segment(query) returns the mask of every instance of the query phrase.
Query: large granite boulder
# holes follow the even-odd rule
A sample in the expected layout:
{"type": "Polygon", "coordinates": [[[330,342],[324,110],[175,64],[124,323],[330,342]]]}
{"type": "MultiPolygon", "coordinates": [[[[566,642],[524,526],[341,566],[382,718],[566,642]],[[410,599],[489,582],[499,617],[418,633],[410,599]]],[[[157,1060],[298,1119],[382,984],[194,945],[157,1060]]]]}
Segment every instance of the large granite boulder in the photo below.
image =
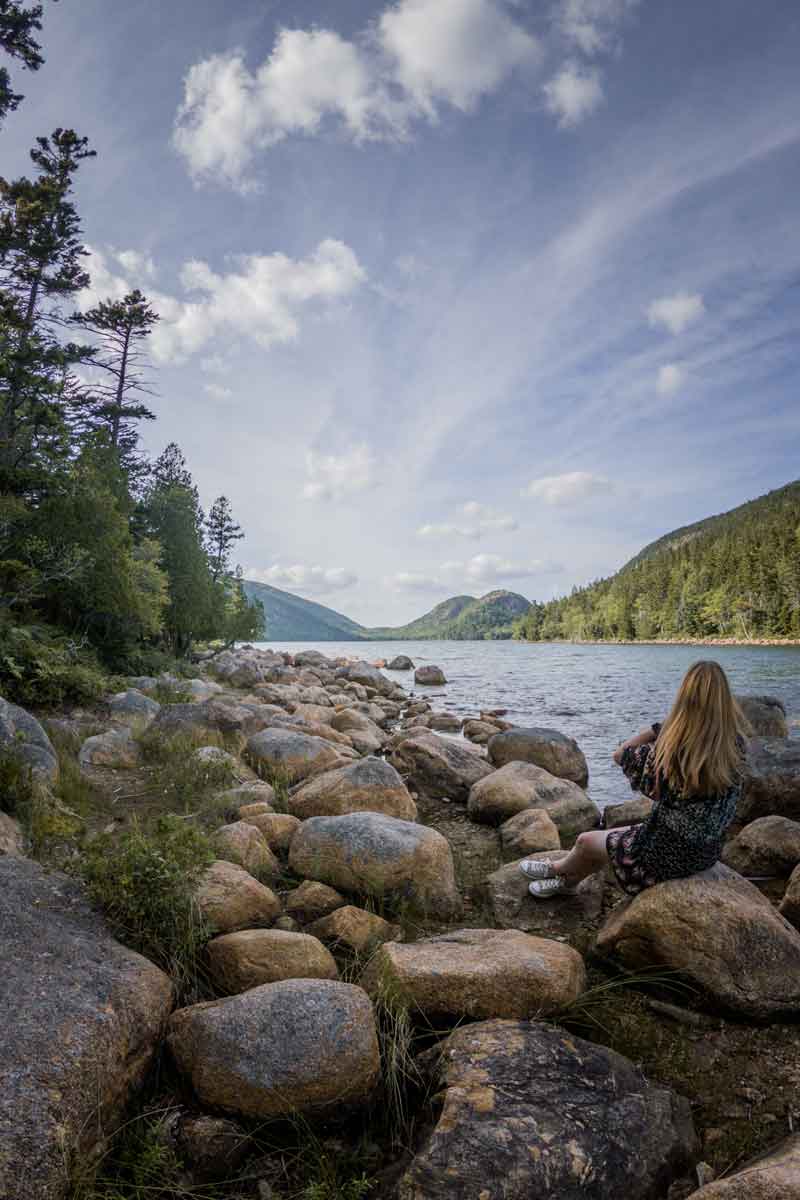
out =
{"type": "Polygon", "coordinates": [[[433,829],[376,813],[360,812],[341,816],[311,818],[303,823],[292,840],[289,858],[290,867],[299,876],[318,880],[345,892],[386,898],[405,903],[418,910],[446,917],[455,914],[460,906],[451,851],[447,840],[433,829]]]}
{"type": "Polygon", "coordinates": [[[58,777],[58,759],[55,749],[40,722],[24,709],[0,697],[0,754],[11,754],[30,770],[33,777],[45,783],[55,783],[58,777]]]}
{"type": "Polygon", "coordinates": [[[749,824],[725,846],[721,861],[744,876],[789,876],[800,861],[800,823],[781,816],[774,815],[759,818],[749,824]]]}
{"type": "Polygon", "coordinates": [[[363,661],[359,661],[344,668],[340,668],[336,673],[338,677],[373,690],[381,695],[390,696],[395,690],[395,684],[376,667],[363,661]]]}
{"type": "Polygon", "coordinates": [[[345,905],[307,926],[306,932],[331,946],[335,949],[361,955],[367,954],[380,944],[395,939],[399,934],[399,927],[390,923],[377,915],[351,905],[345,905]]]}
{"type": "Polygon", "coordinates": [[[330,721],[332,728],[340,732],[348,734],[358,733],[374,737],[382,745],[386,745],[387,735],[375,719],[368,714],[351,707],[335,710],[330,721]]]}
{"type": "Polygon", "coordinates": [[[414,675],[414,680],[416,684],[426,686],[441,686],[446,685],[447,681],[443,671],[439,666],[433,665],[424,665],[416,668],[414,675]]]}
{"type": "Polygon", "coordinates": [[[347,761],[339,751],[336,745],[324,739],[290,729],[278,728],[268,728],[249,738],[247,745],[247,755],[257,770],[264,770],[276,777],[283,777],[291,784],[321,773],[345,765],[347,761]]]}
{"type": "Polygon", "coordinates": [[[109,706],[112,716],[119,721],[126,723],[144,726],[149,725],[159,713],[161,706],[158,702],[134,688],[110,696],[109,706]]]}
{"type": "Polygon", "coordinates": [[[247,821],[237,821],[221,827],[213,835],[214,847],[220,859],[236,864],[252,874],[256,873],[262,876],[277,877],[280,873],[280,865],[260,830],[247,821]]]}
{"type": "Polygon", "coordinates": [[[585,989],[586,975],[582,957],[574,949],[557,941],[538,938],[515,930],[461,929],[407,944],[392,941],[382,946],[371,959],[361,983],[371,995],[403,1003],[426,1018],[486,1019],[496,1017],[525,1019],[562,1012],[570,1008],[585,989]]]}
{"type": "MultiPolygon", "coordinates": [[[[253,812],[242,818],[240,810],[240,818],[253,825],[261,832],[273,854],[285,856],[288,852],[291,841],[301,822],[298,818],[286,813],[264,812],[253,812]]],[[[249,805],[244,807],[251,809],[258,806],[249,805]]]]}
{"type": "Polygon", "coordinates": [[[800,1133],[795,1133],[774,1147],[739,1167],[732,1173],[703,1187],[690,1195],[692,1200],[800,1200],[800,1133]]]}
{"type": "Polygon", "coordinates": [[[514,761],[507,764],[476,783],[470,791],[468,802],[468,814],[474,822],[494,825],[502,823],[522,812],[532,809],[544,810],[557,827],[563,843],[571,844],[579,833],[596,828],[600,821],[600,812],[584,790],[572,781],[556,777],[543,768],[530,763],[514,761]]]}
{"type": "Polygon", "coordinates": [[[288,804],[291,813],[303,820],[315,816],[334,816],[357,811],[371,811],[410,821],[416,820],[417,808],[401,777],[392,765],[382,759],[367,757],[345,767],[316,776],[292,792],[288,804]]]}
{"type": "Polygon", "coordinates": [[[3,962],[0,974],[0,1050],[3,1084],[0,1094],[0,1195],[15,1200],[62,1200],[70,1191],[66,1162],[86,1160],[123,1119],[126,1108],[147,1076],[173,1001],[169,978],[148,960],[115,942],[74,881],[22,858],[0,857],[0,922],[3,962]]]}
{"type": "Polygon", "coordinates": [[[609,830],[642,823],[646,820],[653,808],[653,800],[642,795],[637,795],[628,800],[612,805],[608,805],[603,811],[603,827],[609,830]]]}
{"type": "MultiPolygon", "coordinates": [[[[564,939],[581,950],[589,944],[597,926],[602,908],[605,879],[604,872],[596,872],[581,883],[576,893],[546,901],[534,899],[528,892],[529,879],[520,872],[518,860],[500,868],[489,876],[486,882],[487,899],[495,921],[501,928],[516,929],[542,937],[564,939]]],[[[563,851],[550,852],[537,852],[536,858],[551,860],[564,857],[563,851]]]]}
{"type": "Polygon", "coordinates": [[[688,1174],[698,1150],[688,1101],[649,1081],[625,1057],[543,1023],[495,1019],[459,1028],[422,1060],[432,1094],[438,1094],[441,1106],[436,1126],[418,1150],[396,1187],[395,1200],[531,1200],[538,1198],[617,1200],[663,1200],[673,1180],[688,1174]]]}
{"type": "Polygon", "coordinates": [[[465,743],[441,737],[426,730],[420,730],[402,741],[392,752],[391,762],[402,775],[407,778],[412,788],[426,796],[466,802],[473,785],[493,773],[493,769],[478,751],[465,743]]]}
{"type": "Polygon", "coordinates": [[[575,741],[555,729],[533,727],[529,728],[513,728],[495,735],[488,741],[488,754],[490,760],[497,768],[511,762],[528,762],[543,768],[552,775],[575,782],[583,788],[588,785],[588,766],[584,755],[575,741]]]}
{"type": "Polygon", "coordinates": [[[792,924],[796,929],[800,930],[800,865],[792,872],[779,908],[780,914],[792,924]]]}
{"type": "Polygon", "coordinates": [[[239,993],[263,984],[301,978],[338,979],[338,969],[331,954],[316,937],[297,932],[286,932],[276,929],[251,929],[227,934],[212,939],[207,945],[206,950],[211,978],[219,991],[225,994],[239,993]]]}
{"type": "Polygon", "coordinates": [[[304,925],[326,917],[337,909],[345,905],[347,901],[339,892],[325,884],[312,880],[306,880],[286,895],[285,904],[287,915],[304,925]]]}
{"type": "Polygon", "coordinates": [[[713,1008],[758,1021],[800,1015],[800,935],[773,907],[757,888],[721,863],[701,874],[660,883],[614,909],[597,936],[596,950],[601,956],[612,957],[631,969],[660,968],[680,974],[701,990],[713,1008]]]}
{"type": "Polygon", "coordinates": [[[499,828],[503,856],[505,860],[517,861],[537,852],[557,850],[561,849],[560,835],[557,827],[545,809],[526,809],[505,821],[499,828]]]}
{"type": "Polygon", "coordinates": [[[111,730],[87,738],[80,747],[78,758],[81,768],[105,767],[115,769],[132,769],[139,765],[141,757],[140,749],[129,728],[111,730]]]}
{"type": "Polygon", "coordinates": [[[13,857],[26,857],[26,840],[21,824],[17,819],[4,812],[0,811],[0,855],[9,855],[13,857]]]}
{"type": "Polygon", "coordinates": [[[168,1045],[180,1071],[189,1080],[202,1105],[259,1119],[337,1113],[344,1107],[368,1101],[378,1080],[380,1063],[376,1026],[371,1002],[362,988],[332,980],[296,979],[258,986],[236,996],[193,1006],[174,1013],[169,1024],[168,1045]]]}
{"type": "Polygon", "coordinates": [[[736,818],[742,823],[747,823],[759,817],[776,814],[800,821],[800,740],[779,738],[753,738],[748,742],[747,761],[736,818]]]}
{"type": "Polygon", "coordinates": [[[212,929],[220,933],[271,925],[281,913],[281,904],[277,896],[267,887],[254,878],[238,864],[218,859],[205,870],[198,883],[195,894],[195,899],[202,916],[212,929]]]}
{"type": "Polygon", "coordinates": [[[414,670],[414,663],[410,657],[401,654],[394,657],[387,665],[387,669],[399,671],[414,670]]]}
{"type": "Polygon", "coordinates": [[[197,736],[209,732],[214,732],[237,736],[241,745],[245,738],[264,728],[274,714],[268,705],[241,704],[213,698],[203,702],[192,702],[163,705],[153,723],[152,729],[168,737],[179,735],[197,736]]]}
{"type": "Polygon", "coordinates": [[[754,696],[737,694],[736,698],[754,735],[767,738],[788,736],[788,727],[786,717],[786,709],[783,701],[776,697],[766,695],[754,696]]]}

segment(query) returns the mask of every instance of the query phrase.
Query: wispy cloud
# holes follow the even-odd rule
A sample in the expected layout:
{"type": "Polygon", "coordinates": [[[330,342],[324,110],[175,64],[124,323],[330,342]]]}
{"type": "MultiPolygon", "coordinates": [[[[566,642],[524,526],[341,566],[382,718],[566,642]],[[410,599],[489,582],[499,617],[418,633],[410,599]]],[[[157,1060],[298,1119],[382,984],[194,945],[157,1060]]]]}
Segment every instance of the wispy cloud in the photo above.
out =
{"type": "Polygon", "coordinates": [[[341,567],[328,568],[317,565],[292,564],[294,565],[277,565],[264,569],[250,569],[244,573],[247,579],[307,595],[324,595],[349,588],[358,583],[358,575],[351,570],[341,567]]]}
{"type": "Polygon", "coordinates": [[[613,483],[605,476],[583,471],[575,471],[557,475],[540,477],[531,481],[521,492],[522,497],[538,499],[551,506],[564,506],[579,503],[597,496],[611,494],[614,489],[613,483]]]}
{"type": "Polygon", "coordinates": [[[687,292],[680,292],[674,295],[655,300],[648,306],[647,313],[649,324],[654,327],[660,326],[677,336],[705,315],[706,308],[701,294],[691,294],[687,292]]]}
{"type": "Polygon", "coordinates": [[[571,62],[564,65],[558,73],[543,86],[547,108],[557,119],[560,126],[564,128],[575,128],[603,102],[604,92],[599,71],[595,68],[588,68],[571,62]]]}
{"type": "Polygon", "coordinates": [[[311,451],[307,453],[306,460],[307,481],[303,488],[303,496],[309,500],[338,500],[372,487],[376,481],[377,460],[371,448],[365,444],[359,444],[338,455],[321,455],[311,451]]]}
{"type": "Polygon", "coordinates": [[[462,538],[477,540],[490,534],[505,533],[516,531],[519,527],[517,520],[510,514],[500,512],[491,507],[471,500],[461,506],[460,513],[469,518],[468,523],[458,520],[451,522],[425,523],[416,530],[419,537],[431,539],[450,538],[462,538]]]}
{"type": "Polygon", "coordinates": [[[660,395],[670,395],[680,390],[683,385],[685,378],[685,370],[680,364],[674,363],[662,365],[659,370],[657,380],[657,389],[660,395]]]}

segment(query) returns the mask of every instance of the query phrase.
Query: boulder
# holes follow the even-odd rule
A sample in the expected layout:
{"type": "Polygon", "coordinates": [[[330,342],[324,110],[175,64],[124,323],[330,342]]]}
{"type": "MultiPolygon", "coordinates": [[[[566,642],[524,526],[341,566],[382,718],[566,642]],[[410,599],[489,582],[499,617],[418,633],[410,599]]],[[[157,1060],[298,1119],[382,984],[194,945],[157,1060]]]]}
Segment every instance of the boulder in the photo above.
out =
{"type": "Polygon", "coordinates": [[[339,753],[344,757],[353,757],[352,750],[354,744],[350,735],[335,730],[328,724],[319,723],[305,718],[298,714],[291,714],[281,713],[280,716],[272,718],[270,722],[270,729],[285,729],[302,733],[308,736],[320,738],[340,748],[339,753]]]}
{"type": "Polygon", "coordinates": [[[272,728],[263,731],[251,737],[247,743],[247,755],[256,767],[287,779],[290,783],[299,781],[346,764],[346,761],[335,746],[326,740],[289,729],[272,728]]]}
{"type": "Polygon", "coordinates": [[[378,694],[389,696],[394,690],[394,684],[377,668],[365,662],[357,662],[337,671],[337,675],[361,686],[372,690],[378,694]]]}
{"type": "Polygon", "coordinates": [[[237,813],[239,819],[252,823],[251,818],[270,814],[275,812],[272,806],[268,801],[259,801],[246,804],[240,806],[237,813]]]}
{"type": "Polygon", "coordinates": [[[742,823],[747,823],[759,817],[776,814],[800,821],[800,739],[766,738],[752,738],[748,744],[747,760],[737,812],[737,819],[742,823]]]}
{"type": "Polygon", "coordinates": [[[332,945],[334,949],[344,949],[356,954],[366,954],[382,943],[395,939],[399,934],[399,927],[390,923],[377,915],[351,905],[346,905],[308,925],[306,932],[323,941],[332,945]]]}
{"type": "Polygon", "coordinates": [[[500,837],[504,859],[517,861],[535,852],[561,850],[560,834],[557,827],[545,809],[528,809],[505,821],[500,827],[500,837]]]}
{"type": "Polygon", "coordinates": [[[161,708],[160,704],[140,691],[133,689],[114,694],[111,698],[109,705],[112,716],[120,721],[133,724],[148,725],[157,715],[161,708]]]}
{"type": "Polygon", "coordinates": [[[416,684],[426,686],[441,686],[447,683],[444,673],[440,667],[433,665],[424,665],[416,668],[414,675],[414,680],[416,684]]]}
{"type": "Polygon", "coordinates": [[[195,894],[195,899],[202,916],[215,931],[225,933],[254,927],[271,925],[281,913],[281,905],[279,899],[270,889],[259,882],[240,866],[230,862],[219,860],[211,864],[200,878],[195,894]]]}
{"type": "Polygon", "coordinates": [[[7,855],[20,858],[26,856],[25,839],[21,824],[15,818],[4,812],[0,811],[0,856],[7,855]]]}
{"type": "Polygon", "coordinates": [[[314,922],[325,917],[346,904],[345,898],[336,890],[316,881],[306,880],[286,895],[285,904],[287,914],[304,925],[314,922]]]}
{"type": "Polygon", "coordinates": [[[800,862],[800,823],[781,816],[766,816],[753,821],[725,846],[721,859],[729,867],[745,876],[789,876],[800,862]]]}
{"type": "Polygon", "coordinates": [[[514,930],[462,929],[407,944],[391,942],[382,946],[372,958],[361,983],[374,998],[385,995],[393,1002],[405,1003],[427,1019],[444,1018],[480,1020],[498,1017],[525,1019],[567,1011],[586,988],[586,973],[581,955],[567,945],[514,930]]]}
{"type": "Polygon", "coordinates": [[[362,988],[332,980],[297,979],[261,985],[239,995],[178,1010],[169,1021],[168,1045],[180,1072],[189,1080],[202,1105],[259,1119],[339,1113],[344,1107],[368,1101],[379,1078],[380,1062],[376,1026],[371,1003],[362,988]]]}
{"type": "Polygon", "coordinates": [[[244,821],[239,821],[220,827],[212,837],[216,851],[220,858],[243,867],[247,872],[276,876],[280,874],[280,866],[262,833],[253,825],[244,821]]]}
{"type": "Polygon", "coordinates": [[[461,718],[452,713],[444,712],[430,714],[426,719],[428,728],[438,732],[455,733],[460,733],[462,725],[461,718]]]}
{"type": "Polygon", "coordinates": [[[264,811],[269,811],[275,801],[274,789],[268,783],[260,781],[250,781],[229,789],[218,795],[218,799],[223,800],[233,809],[238,810],[249,805],[264,804],[269,807],[264,811]]]}
{"type": "Polygon", "coordinates": [[[712,1182],[691,1194],[691,1200],[800,1200],[800,1134],[795,1133],[774,1147],[738,1168],[735,1172],[712,1182]]]}
{"type": "Polygon", "coordinates": [[[779,908],[779,913],[797,929],[800,930],[800,865],[794,869],[789,880],[779,908]]]}
{"type": "Polygon", "coordinates": [[[87,738],[83,743],[79,751],[78,760],[82,768],[103,767],[121,769],[132,769],[140,764],[140,749],[129,728],[120,730],[112,730],[87,738]]]}
{"type": "Polygon", "coordinates": [[[431,706],[429,702],[425,700],[415,700],[408,704],[404,711],[406,717],[411,718],[423,715],[427,713],[431,710],[431,706]]]}
{"type": "Polygon", "coordinates": [[[173,999],[169,978],[148,960],[115,942],[75,881],[28,860],[0,856],[0,926],[3,944],[3,968],[0,974],[0,1009],[7,1018],[0,1023],[0,1055],[4,1080],[0,1095],[0,1195],[15,1200],[61,1200],[71,1193],[65,1163],[88,1160],[118,1126],[150,1070],[173,999]]]}
{"type": "Polygon", "coordinates": [[[786,718],[786,709],[783,701],[776,697],[765,695],[757,696],[737,695],[736,698],[754,736],[770,738],[788,736],[788,726],[786,718]]]}
{"type": "Polygon", "coordinates": [[[333,701],[324,687],[317,685],[300,689],[300,695],[301,707],[313,707],[319,709],[330,709],[333,705],[333,701]]]}
{"type": "Polygon", "coordinates": [[[474,744],[481,745],[487,745],[490,738],[494,736],[498,731],[497,726],[481,720],[473,719],[465,721],[462,727],[462,731],[465,737],[474,744]]]}
{"type": "Polygon", "coordinates": [[[476,783],[470,791],[468,802],[468,814],[473,821],[486,824],[499,824],[528,809],[544,809],[558,828],[563,843],[570,844],[579,833],[598,827],[601,813],[584,790],[573,782],[553,775],[543,768],[530,763],[514,761],[507,764],[476,783]]]}
{"type": "Polygon", "coordinates": [[[387,664],[387,669],[398,671],[405,671],[414,669],[414,663],[407,655],[397,655],[387,664]]]}
{"type": "MultiPolygon", "coordinates": [[[[502,928],[516,929],[543,937],[566,940],[581,950],[587,945],[596,926],[602,909],[605,876],[603,872],[594,873],[582,882],[575,894],[559,897],[547,902],[535,899],[528,893],[529,880],[520,872],[518,861],[502,867],[487,878],[487,897],[496,924],[502,928]]],[[[563,857],[563,852],[539,852],[535,857],[550,860],[563,857]]]]}
{"type": "Polygon", "coordinates": [[[447,917],[458,911],[460,902],[456,887],[452,854],[447,840],[435,830],[378,813],[359,812],[340,816],[311,818],[303,823],[292,840],[289,858],[290,867],[298,875],[319,880],[345,892],[389,898],[397,902],[406,902],[414,909],[447,917]]]}
{"type": "Polygon", "coordinates": [[[316,816],[335,816],[358,811],[378,812],[404,820],[415,821],[417,816],[416,806],[401,777],[392,765],[382,759],[367,757],[344,767],[317,776],[293,791],[289,798],[288,805],[291,812],[302,820],[316,816]]]}
{"type": "Polygon", "coordinates": [[[296,703],[293,707],[291,715],[306,723],[322,725],[327,725],[331,724],[335,711],[328,700],[328,706],[324,706],[318,703],[310,702],[296,703]]]}
{"type": "Polygon", "coordinates": [[[661,1086],[648,1082],[634,1064],[617,1053],[543,1023],[508,1020],[493,1020],[461,1027],[420,1060],[431,1094],[437,1094],[441,1105],[436,1126],[425,1139],[397,1184],[394,1200],[521,1200],[592,1197],[602,1200],[663,1200],[672,1182],[689,1171],[698,1152],[689,1102],[661,1086]]]}
{"type": "Polygon", "coordinates": [[[380,746],[386,745],[387,735],[374,719],[368,715],[353,708],[347,708],[336,710],[331,717],[331,724],[333,729],[351,736],[355,733],[367,735],[376,739],[380,746]]]}
{"type": "Polygon", "coordinates": [[[647,889],[612,912],[597,936],[596,949],[601,956],[613,957],[632,969],[657,967],[676,972],[700,989],[714,1008],[758,1021],[800,1014],[800,935],[773,907],[757,888],[720,863],[702,874],[662,883],[647,889]]]}
{"type": "Polygon", "coordinates": [[[185,1182],[189,1185],[221,1182],[238,1171],[252,1151],[251,1139],[243,1128],[231,1120],[204,1114],[197,1115],[179,1111],[168,1114],[163,1127],[181,1162],[191,1173],[191,1179],[185,1182]]]}
{"type": "Polygon", "coordinates": [[[289,684],[274,684],[264,683],[257,686],[254,690],[254,694],[258,696],[262,702],[288,710],[296,703],[300,701],[301,689],[295,685],[289,684]]]}
{"type": "Polygon", "coordinates": [[[222,693],[223,689],[221,685],[215,681],[203,679],[187,679],[179,681],[181,690],[189,694],[193,700],[201,702],[208,700],[222,693]]]}
{"type": "Polygon", "coordinates": [[[466,802],[474,784],[493,773],[493,769],[477,751],[464,743],[440,737],[428,731],[420,731],[402,741],[392,752],[391,761],[398,771],[407,778],[413,789],[427,796],[466,802]]]}
{"type": "Polygon", "coordinates": [[[301,978],[338,979],[338,969],[332,956],[317,938],[304,933],[290,932],[273,929],[251,929],[238,932],[232,932],[212,939],[206,946],[210,975],[219,992],[227,994],[239,993],[263,984],[301,978]]]}
{"type": "Polygon", "coordinates": [[[513,728],[495,735],[488,742],[488,758],[497,768],[512,762],[528,762],[540,767],[557,777],[570,780],[584,788],[588,785],[588,768],[585,757],[575,741],[555,730],[547,728],[513,728]]]}
{"type": "MultiPolygon", "coordinates": [[[[241,818],[250,824],[254,825],[263,835],[269,847],[274,854],[287,855],[293,835],[302,823],[297,817],[283,813],[252,813],[248,816],[241,818]]],[[[252,808],[257,806],[248,806],[252,808]]]]}
{"type": "Polygon", "coordinates": [[[58,776],[58,756],[47,734],[39,721],[22,708],[7,701],[0,697],[0,754],[11,754],[31,770],[32,776],[46,783],[56,783],[58,776]]]}
{"type": "Polygon", "coordinates": [[[603,827],[609,830],[626,826],[642,823],[652,811],[654,801],[642,795],[637,795],[629,800],[616,804],[607,806],[603,811],[603,827]]]}
{"type": "Polygon", "coordinates": [[[193,760],[201,767],[229,767],[231,775],[239,768],[240,764],[235,756],[215,745],[208,745],[197,748],[192,755],[193,760]]]}

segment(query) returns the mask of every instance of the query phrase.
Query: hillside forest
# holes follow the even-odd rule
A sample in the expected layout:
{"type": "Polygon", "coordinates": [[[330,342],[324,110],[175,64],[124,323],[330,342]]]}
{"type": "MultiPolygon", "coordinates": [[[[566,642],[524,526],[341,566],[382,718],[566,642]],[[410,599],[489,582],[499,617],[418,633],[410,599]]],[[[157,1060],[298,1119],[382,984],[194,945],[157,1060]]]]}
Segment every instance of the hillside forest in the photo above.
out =
{"type": "MultiPolygon", "coordinates": [[[[233,565],[233,551],[242,534],[225,496],[218,497],[205,514],[182,451],[172,443],[153,461],[142,452],[141,423],[155,419],[149,405],[156,389],[147,342],[160,317],[140,290],[86,307],[80,300],[90,283],[80,215],[73,200],[76,177],[102,169],[86,138],[66,127],[37,138],[30,151],[30,174],[0,181],[0,694],[27,704],[89,699],[101,689],[104,670],[149,673],[187,656],[195,639],[231,642],[260,634],[264,612],[244,595],[240,570],[233,565]]],[[[38,71],[44,64],[38,41],[42,9],[7,2],[0,6],[0,45],[14,70],[38,71]]],[[[0,69],[0,129],[23,100],[8,69],[0,69]]]]}
{"type": "Polygon", "coordinates": [[[733,510],[668,534],[642,551],[617,574],[547,603],[533,605],[515,625],[515,637],[534,641],[571,640],[637,640],[727,638],[744,640],[800,638],[800,482],[794,482],[733,510]]]}

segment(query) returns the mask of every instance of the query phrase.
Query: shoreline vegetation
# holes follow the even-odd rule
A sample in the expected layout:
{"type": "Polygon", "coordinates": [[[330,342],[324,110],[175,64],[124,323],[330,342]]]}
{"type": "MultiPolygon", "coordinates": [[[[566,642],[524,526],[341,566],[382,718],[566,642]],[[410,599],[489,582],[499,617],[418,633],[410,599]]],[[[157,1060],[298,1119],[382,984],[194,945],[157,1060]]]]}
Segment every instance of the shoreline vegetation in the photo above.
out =
{"type": "Polygon", "coordinates": [[[673,646],[766,647],[800,647],[800,638],[755,638],[705,637],[701,638],[626,639],[537,639],[517,638],[512,640],[530,645],[543,644],[599,645],[608,646],[673,646]]]}

